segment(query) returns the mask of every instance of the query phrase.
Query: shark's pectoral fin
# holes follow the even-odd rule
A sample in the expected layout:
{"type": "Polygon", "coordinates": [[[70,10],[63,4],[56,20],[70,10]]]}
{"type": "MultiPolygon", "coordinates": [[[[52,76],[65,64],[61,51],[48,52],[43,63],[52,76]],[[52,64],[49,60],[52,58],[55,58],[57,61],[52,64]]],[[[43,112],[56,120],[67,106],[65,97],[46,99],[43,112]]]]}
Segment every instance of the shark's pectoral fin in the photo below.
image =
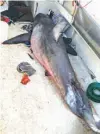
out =
{"type": "Polygon", "coordinates": [[[16,44],[21,43],[30,42],[30,40],[31,34],[29,33],[24,33],[26,34],[22,34],[12,38],[3,42],[2,44],[16,44]]]}
{"type": "Polygon", "coordinates": [[[69,44],[72,42],[72,38],[68,38],[64,37],[63,38],[64,43],[68,45],[69,44]]]}
{"type": "Polygon", "coordinates": [[[69,55],[70,54],[74,56],[77,56],[77,53],[69,44],[66,49],[66,51],[69,55]]]}
{"type": "Polygon", "coordinates": [[[72,38],[63,37],[63,40],[66,45],[66,52],[74,56],[77,56],[77,52],[68,44],[71,44],[72,40],[72,38]]]}

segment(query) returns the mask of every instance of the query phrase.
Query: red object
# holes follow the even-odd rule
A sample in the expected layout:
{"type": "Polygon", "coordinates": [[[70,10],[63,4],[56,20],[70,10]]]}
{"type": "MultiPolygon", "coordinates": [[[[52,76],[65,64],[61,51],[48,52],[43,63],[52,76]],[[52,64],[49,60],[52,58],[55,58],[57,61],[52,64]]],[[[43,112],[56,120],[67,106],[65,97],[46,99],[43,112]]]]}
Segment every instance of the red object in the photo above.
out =
{"type": "Polygon", "coordinates": [[[10,19],[8,17],[4,16],[3,17],[2,15],[1,20],[6,22],[9,23],[10,21],[10,19]]]}
{"type": "Polygon", "coordinates": [[[21,83],[25,85],[29,82],[30,82],[30,80],[28,76],[28,75],[25,74],[22,79],[21,82],[21,83]]]}

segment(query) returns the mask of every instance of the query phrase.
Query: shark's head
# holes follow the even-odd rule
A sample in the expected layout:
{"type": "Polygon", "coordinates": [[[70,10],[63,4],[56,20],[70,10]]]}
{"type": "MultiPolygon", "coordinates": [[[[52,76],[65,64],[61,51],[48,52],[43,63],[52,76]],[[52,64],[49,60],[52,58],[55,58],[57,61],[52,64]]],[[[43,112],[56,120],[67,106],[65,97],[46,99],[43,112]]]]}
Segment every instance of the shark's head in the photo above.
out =
{"type": "Polygon", "coordinates": [[[84,112],[84,119],[87,123],[88,125],[94,132],[99,133],[100,133],[100,120],[99,116],[91,114],[89,111],[87,112],[88,111],[84,112]]]}
{"type": "Polygon", "coordinates": [[[65,100],[72,112],[76,115],[84,120],[91,129],[92,130],[95,132],[100,133],[100,118],[96,115],[97,114],[93,115],[93,112],[88,99],[86,95],[82,89],[75,87],[77,86],[69,85],[67,91],[65,98],[65,100]]]}

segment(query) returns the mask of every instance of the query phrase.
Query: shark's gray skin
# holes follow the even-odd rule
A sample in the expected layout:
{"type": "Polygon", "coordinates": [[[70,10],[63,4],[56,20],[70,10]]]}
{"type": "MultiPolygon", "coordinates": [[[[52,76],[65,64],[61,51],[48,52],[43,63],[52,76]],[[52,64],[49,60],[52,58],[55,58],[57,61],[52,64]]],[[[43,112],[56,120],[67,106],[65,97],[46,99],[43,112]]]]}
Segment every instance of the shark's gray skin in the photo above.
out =
{"type": "MultiPolygon", "coordinates": [[[[55,27],[51,19],[46,15],[42,14],[38,14],[35,18],[34,21],[32,34],[30,40],[31,44],[31,48],[33,52],[34,57],[37,59],[40,64],[44,67],[46,71],[52,79],[58,86],[63,88],[65,92],[64,96],[63,94],[63,100],[64,98],[65,102],[69,107],[72,112],[79,117],[85,121],[92,130],[96,132],[100,132],[100,120],[96,121],[93,116],[91,107],[88,99],[85,93],[81,88],[77,82],[76,78],[75,77],[74,72],[72,68],[67,54],[66,53],[66,47],[61,37],[58,41],[55,39],[54,30],[55,27]]],[[[62,27],[60,25],[60,24],[58,26],[62,27]]]]}

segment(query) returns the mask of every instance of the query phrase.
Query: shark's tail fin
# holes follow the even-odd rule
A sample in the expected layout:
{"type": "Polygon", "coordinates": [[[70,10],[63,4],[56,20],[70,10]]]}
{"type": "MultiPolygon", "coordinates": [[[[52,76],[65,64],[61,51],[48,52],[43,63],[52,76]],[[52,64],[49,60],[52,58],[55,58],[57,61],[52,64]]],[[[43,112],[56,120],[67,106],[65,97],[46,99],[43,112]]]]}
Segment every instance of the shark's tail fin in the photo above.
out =
{"type": "Polygon", "coordinates": [[[30,40],[31,34],[29,33],[26,33],[19,35],[10,39],[3,42],[2,44],[15,44],[29,42],[30,40]]]}

